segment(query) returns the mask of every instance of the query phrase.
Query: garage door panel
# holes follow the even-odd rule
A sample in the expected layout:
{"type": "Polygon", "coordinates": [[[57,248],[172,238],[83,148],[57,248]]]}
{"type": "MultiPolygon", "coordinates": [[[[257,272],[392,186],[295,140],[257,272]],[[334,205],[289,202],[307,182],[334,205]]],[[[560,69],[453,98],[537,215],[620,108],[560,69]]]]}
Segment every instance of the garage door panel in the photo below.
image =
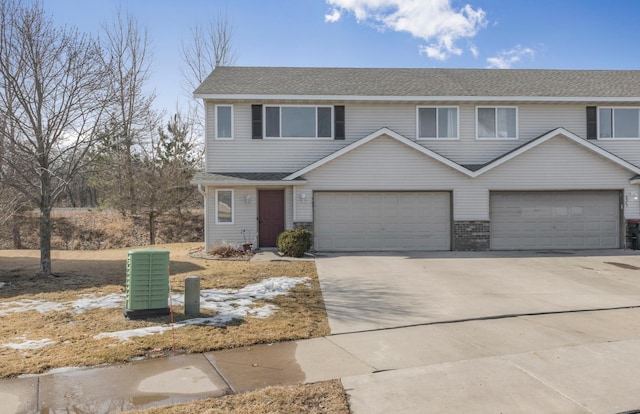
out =
{"type": "Polygon", "coordinates": [[[620,242],[619,191],[570,191],[568,192],[497,192],[491,193],[490,209],[491,219],[491,248],[499,250],[522,249],[543,249],[566,248],[576,249],[589,248],[618,248],[620,242]]]}
{"type": "Polygon", "coordinates": [[[410,192],[406,193],[396,192],[368,192],[346,193],[319,192],[314,195],[314,242],[317,250],[450,250],[450,194],[443,192],[410,192]]]}

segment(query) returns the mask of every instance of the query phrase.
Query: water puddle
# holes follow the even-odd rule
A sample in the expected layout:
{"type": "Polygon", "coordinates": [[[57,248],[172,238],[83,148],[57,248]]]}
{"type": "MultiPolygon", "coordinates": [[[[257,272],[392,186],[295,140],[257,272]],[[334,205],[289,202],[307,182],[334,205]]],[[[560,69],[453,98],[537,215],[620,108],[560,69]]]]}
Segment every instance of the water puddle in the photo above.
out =
{"type": "Polygon", "coordinates": [[[214,364],[222,375],[236,392],[242,392],[257,389],[269,385],[290,385],[302,383],[305,379],[305,375],[296,359],[296,350],[298,346],[295,342],[286,342],[266,345],[259,345],[251,347],[221,351],[208,354],[208,357],[212,359],[214,364]]]}

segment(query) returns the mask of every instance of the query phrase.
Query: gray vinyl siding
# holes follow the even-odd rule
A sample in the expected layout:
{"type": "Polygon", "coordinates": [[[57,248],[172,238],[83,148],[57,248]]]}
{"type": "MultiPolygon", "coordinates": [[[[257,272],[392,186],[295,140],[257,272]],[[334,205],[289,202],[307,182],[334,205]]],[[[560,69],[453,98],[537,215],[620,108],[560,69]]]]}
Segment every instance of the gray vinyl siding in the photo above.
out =
{"type": "MultiPolygon", "coordinates": [[[[453,191],[453,220],[489,220],[489,192],[503,190],[616,190],[637,191],[637,187],[628,185],[632,173],[593,153],[562,138],[555,138],[476,178],[470,178],[390,138],[381,137],[305,175],[308,184],[304,188],[320,191],[453,191]]],[[[625,207],[625,216],[634,217],[640,213],[640,205],[636,200],[625,207]]]]}
{"type": "MultiPolygon", "coordinates": [[[[422,104],[381,103],[377,104],[353,103],[346,104],[346,140],[320,139],[251,139],[251,103],[234,102],[234,140],[215,140],[215,102],[207,102],[206,121],[207,145],[207,171],[224,172],[292,172],[302,168],[381,128],[386,127],[460,164],[483,164],[557,127],[563,127],[582,137],[586,135],[585,104],[518,104],[518,124],[519,140],[476,140],[476,106],[491,106],[491,103],[465,104],[446,103],[441,105],[459,107],[459,140],[416,140],[416,106],[427,105],[440,105],[426,102],[422,104]]],[[[609,142],[599,141],[595,143],[631,162],[640,163],[640,145],[634,146],[635,142],[609,142]]]]}
{"type": "MultiPolygon", "coordinates": [[[[216,188],[212,187],[206,187],[205,211],[207,215],[206,226],[206,231],[207,237],[205,241],[207,250],[219,242],[243,242],[243,237],[242,230],[246,229],[247,238],[253,241],[257,232],[257,222],[256,218],[257,204],[257,192],[255,188],[234,188],[234,215],[233,220],[234,224],[216,224],[215,210],[215,192],[216,188]],[[246,195],[251,195],[251,203],[246,203],[246,195]]],[[[219,187],[219,189],[231,189],[228,187],[219,187]]]]}

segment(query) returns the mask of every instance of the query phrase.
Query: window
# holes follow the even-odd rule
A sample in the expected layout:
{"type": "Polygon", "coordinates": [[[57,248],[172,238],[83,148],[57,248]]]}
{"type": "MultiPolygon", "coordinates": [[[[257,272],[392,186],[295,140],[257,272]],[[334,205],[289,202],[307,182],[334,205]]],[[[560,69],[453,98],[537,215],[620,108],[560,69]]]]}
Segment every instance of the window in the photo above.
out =
{"type": "Polygon", "coordinates": [[[216,112],[215,116],[216,124],[216,139],[233,139],[233,107],[230,105],[216,105],[216,112]]]}
{"type": "Polygon", "coordinates": [[[298,106],[265,106],[265,138],[331,138],[333,133],[332,128],[333,124],[332,122],[333,114],[332,107],[298,106]]]}
{"type": "Polygon", "coordinates": [[[640,138],[640,108],[599,108],[598,113],[598,126],[599,138],[640,138]]]}
{"type": "Polygon", "coordinates": [[[224,190],[220,189],[215,191],[215,206],[216,224],[233,224],[233,212],[234,214],[233,205],[234,194],[233,190],[224,190]]]}
{"type": "Polygon", "coordinates": [[[517,108],[513,107],[477,107],[477,139],[517,139],[517,108]]]}
{"type": "Polygon", "coordinates": [[[417,119],[418,139],[458,139],[458,107],[417,107],[417,119]]]}

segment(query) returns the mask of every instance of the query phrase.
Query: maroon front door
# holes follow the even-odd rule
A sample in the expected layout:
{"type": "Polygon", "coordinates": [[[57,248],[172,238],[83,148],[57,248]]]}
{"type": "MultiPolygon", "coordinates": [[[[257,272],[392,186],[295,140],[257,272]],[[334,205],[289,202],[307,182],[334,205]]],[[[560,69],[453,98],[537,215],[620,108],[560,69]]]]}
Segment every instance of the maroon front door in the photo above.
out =
{"type": "Polygon", "coordinates": [[[258,195],[258,217],[259,247],[276,247],[277,236],[284,231],[284,190],[259,190],[258,195]]]}

